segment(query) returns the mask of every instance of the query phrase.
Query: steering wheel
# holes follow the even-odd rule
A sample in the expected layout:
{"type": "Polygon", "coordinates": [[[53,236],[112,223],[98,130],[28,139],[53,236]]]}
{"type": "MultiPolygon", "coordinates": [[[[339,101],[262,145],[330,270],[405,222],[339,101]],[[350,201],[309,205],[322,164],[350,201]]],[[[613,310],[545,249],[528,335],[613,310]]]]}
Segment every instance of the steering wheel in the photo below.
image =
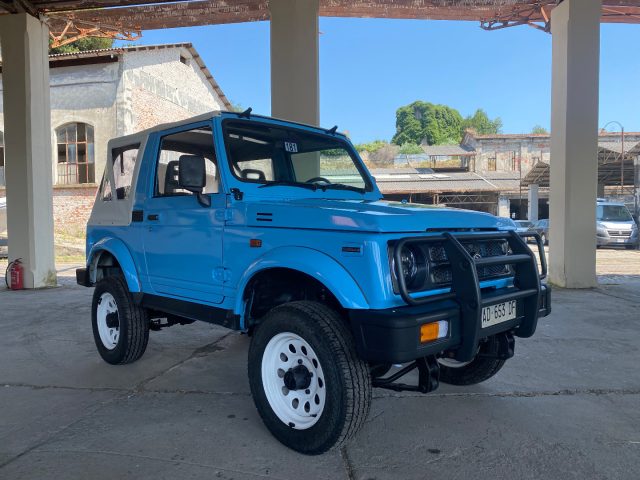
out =
{"type": "Polygon", "coordinates": [[[324,177],[319,176],[308,179],[304,182],[307,183],[312,183],[323,182],[327,184],[331,184],[332,182],[326,178],[324,177]]]}

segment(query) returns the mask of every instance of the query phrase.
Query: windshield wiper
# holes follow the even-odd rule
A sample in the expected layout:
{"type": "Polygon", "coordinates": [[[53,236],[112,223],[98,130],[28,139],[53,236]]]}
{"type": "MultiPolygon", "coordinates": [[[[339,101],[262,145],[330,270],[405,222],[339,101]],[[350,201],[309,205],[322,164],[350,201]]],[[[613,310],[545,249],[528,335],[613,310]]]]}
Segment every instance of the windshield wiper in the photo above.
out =
{"type": "Polygon", "coordinates": [[[365,193],[365,190],[363,188],[355,187],[350,185],[342,184],[338,184],[333,183],[329,184],[323,185],[326,189],[345,190],[354,191],[360,193],[365,193]]]}
{"type": "Polygon", "coordinates": [[[275,181],[273,182],[266,183],[257,188],[262,188],[278,186],[290,186],[303,188],[315,191],[319,188],[318,185],[311,183],[303,183],[287,181],[275,181]]]}

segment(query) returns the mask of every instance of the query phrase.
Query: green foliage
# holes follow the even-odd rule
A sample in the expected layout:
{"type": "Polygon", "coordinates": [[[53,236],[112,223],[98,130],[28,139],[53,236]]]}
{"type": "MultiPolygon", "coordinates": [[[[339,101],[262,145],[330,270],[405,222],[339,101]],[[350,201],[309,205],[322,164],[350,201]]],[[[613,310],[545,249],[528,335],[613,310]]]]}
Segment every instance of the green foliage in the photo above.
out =
{"type": "Polygon", "coordinates": [[[427,102],[417,101],[399,108],[396,113],[396,133],[391,142],[398,145],[411,143],[416,145],[426,141],[429,145],[447,143],[460,140],[461,136],[462,118],[458,111],[445,105],[437,105],[427,102]]]}
{"type": "Polygon", "coordinates": [[[502,125],[502,120],[498,117],[492,120],[488,116],[485,111],[481,109],[477,109],[474,115],[466,117],[463,122],[463,132],[467,129],[472,129],[480,135],[489,135],[501,133],[502,125]]]}
{"type": "Polygon", "coordinates": [[[396,133],[391,142],[400,146],[408,143],[421,144],[424,140],[428,145],[451,144],[456,144],[460,142],[465,129],[471,128],[480,134],[493,134],[500,133],[502,126],[501,118],[490,119],[482,109],[478,109],[474,114],[463,119],[459,112],[454,108],[444,105],[439,105],[420,101],[416,101],[408,105],[399,108],[396,112],[396,133]]]}
{"type": "Polygon", "coordinates": [[[356,150],[359,152],[363,152],[374,153],[378,151],[382,148],[388,145],[388,142],[380,140],[376,140],[372,142],[355,145],[356,150]]]}
{"type": "Polygon", "coordinates": [[[540,125],[536,125],[532,128],[531,133],[534,134],[547,134],[549,133],[548,130],[540,125]]]}
{"type": "Polygon", "coordinates": [[[424,153],[424,150],[418,145],[414,143],[405,143],[400,146],[399,153],[407,155],[424,153]]]}
{"type": "Polygon", "coordinates": [[[105,49],[112,48],[114,40],[109,38],[89,37],[84,37],[72,43],[55,48],[49,48],[49,54],[74,53],[91,50],[105,49]]]}

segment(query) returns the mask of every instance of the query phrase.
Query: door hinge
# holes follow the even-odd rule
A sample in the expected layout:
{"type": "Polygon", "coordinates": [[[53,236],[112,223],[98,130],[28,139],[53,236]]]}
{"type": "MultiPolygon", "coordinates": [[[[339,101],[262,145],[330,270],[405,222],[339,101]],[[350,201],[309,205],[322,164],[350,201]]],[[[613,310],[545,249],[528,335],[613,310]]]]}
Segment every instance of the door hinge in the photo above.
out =
{"type": "Polygon", "coordinates": [[[233,213],[232,210],[228,209],[224,208],[226,209],[217,209],[215,212],[215,217],[216,221],[223,222],[231,221],[233,217],[233,213]]]}
{"type": "Polygon", "coordinates": [[[213,278],[218,281],[224,283],[228,282],[231,278],[231,272],[230,270],[223,267],[218,267],[214,269],[213,274],[213,278]]]}

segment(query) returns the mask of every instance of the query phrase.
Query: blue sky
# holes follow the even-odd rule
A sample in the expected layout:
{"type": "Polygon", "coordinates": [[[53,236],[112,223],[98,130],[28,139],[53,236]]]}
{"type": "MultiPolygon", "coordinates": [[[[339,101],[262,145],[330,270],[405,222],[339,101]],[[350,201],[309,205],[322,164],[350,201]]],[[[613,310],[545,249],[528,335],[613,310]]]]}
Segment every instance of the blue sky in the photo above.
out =
{"type": "MultiPolygon", "coordinates": [[[[503,133],[527,133],[535,124],[550,127],[551,35],[524,26],[489,32],[482,31],[476,22],[453,22],[398,20],[320,18],[321,124],[329,127],[336,124],[357,143],[378,139],[389,140],[395,131],[395,112],[398,107],[417,100],[448,104],[467,116],[479,108],[485,109],[490,116],[503,118],[503,133]]],[[[184,42],[192,42],[231,101],[262,114],[270,114],[269,29],[268,21],[241,24],[147,31],[138,43],[146,44],[184,42]]],[[[640,61],[636,54],[640,39],[640,25],[602,25],[601,33],[600,127],[612,119],[621,122],[627,131],[640,131],[640,61]]]]}

